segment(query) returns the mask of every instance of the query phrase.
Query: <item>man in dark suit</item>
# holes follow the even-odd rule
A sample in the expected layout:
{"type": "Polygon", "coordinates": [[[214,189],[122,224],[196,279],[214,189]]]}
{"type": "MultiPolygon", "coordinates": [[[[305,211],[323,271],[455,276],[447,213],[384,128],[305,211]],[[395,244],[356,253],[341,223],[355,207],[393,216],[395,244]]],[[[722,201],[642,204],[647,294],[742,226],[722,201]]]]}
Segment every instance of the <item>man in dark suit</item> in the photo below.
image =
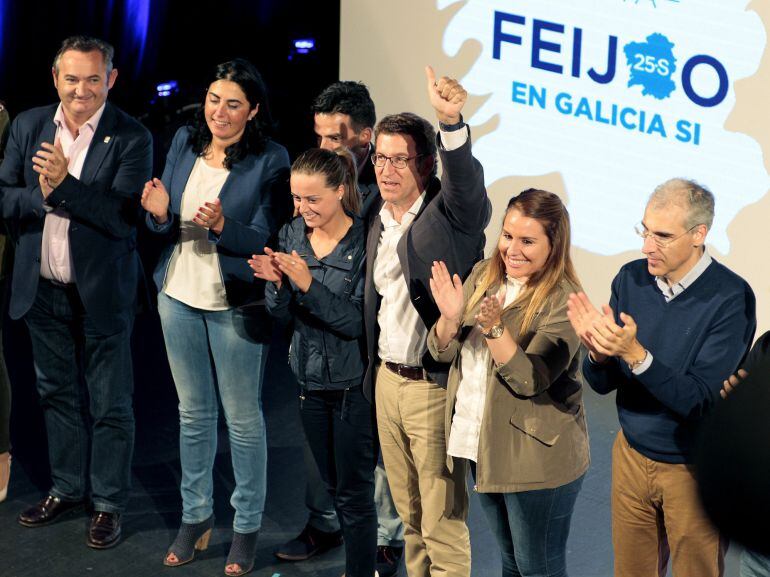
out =
{"type": "Polygon", "coordinates": [[[373,209],[368,239],[364,313],[369,361],[364,383],[365,396],[375,399],[380,443],[392,495],[405,527],[405,555],[408,574],[413,577],[445,576],[466,577],[470,575],[470,543],[465,521],[468,506],[464,465],[447,470],[444,416],[448,366],[434,362],[427,351],[426,337],[440,315],[429,286],[433,261],[445,261],[451,272],[466,276],[484,249],[484,231],[492,210],[485,189],[482,166],[472,157],[469,132],[460,114],[468,95],[457,81],[444,77],[437,80],[430,66],[426,70],[429,97],[440,124],[439,152],[444,172],[440,183],[436,176],[436,134],[428,121],[408,112],[385,117],[376,126],[374,165],[381,198],[373,209]]]}
{"type": "Polygon", "coordinates": [[[84,507],[89,496],[94,507],[86,544],[98,549],[114,546],[120,538],[120,515],[128,500],[134,433],[132,401],[133,385],[130,342],[140,269],[135,247],[140,194],[144,183],[151,177],[152,141],[147,129],[105,100],[118,74],[112,65],[113,47],[99,39],[77,36],[65,40],[55,58],[52,72],[60,103],[23,112],[14,121],[0,172],[0,195],[3,217],[12,221],[18,232],[10,309],[12,319],[24,318],[29,330],[40,398],[47,428],[52,485],[47,497],[19,515],[18,522],[27,527],[41,527],[84,507]]]}

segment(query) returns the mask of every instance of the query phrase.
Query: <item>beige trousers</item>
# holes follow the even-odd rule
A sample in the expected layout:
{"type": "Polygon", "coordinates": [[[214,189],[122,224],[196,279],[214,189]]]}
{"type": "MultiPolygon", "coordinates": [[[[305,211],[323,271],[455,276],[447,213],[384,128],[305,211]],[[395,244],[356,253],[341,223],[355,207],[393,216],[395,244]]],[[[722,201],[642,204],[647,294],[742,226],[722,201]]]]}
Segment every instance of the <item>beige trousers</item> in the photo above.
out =
{"type": "Polygon", "coordinates": [[[446,390],[438,385],[428,381],[407,379],[387,369],[383,364],[377,371],[375,396],[379,437],[386,473],[396,508],[404,524],[405,555],[407,572],[410,577],[469,577],[471,564],[469,533],[465,522],[468,510],[468,499],[465,481],[467,472],[464,459],[450,473],[446,465],[446,447],[444,429],[446,390]]]}
{"type": "Polygon", "coordinates": [[[724,557],[727,545],[705,514],[699,500],[697,486],[691,467],[685,464],[670,464],[650,460],[630,447],[621,429],[614,443],[612,455],[612,529],[615,564],[614,577],[665,577],[670,554],[672,559],[673,577],[722,577],[724,573],[724,557]]]}

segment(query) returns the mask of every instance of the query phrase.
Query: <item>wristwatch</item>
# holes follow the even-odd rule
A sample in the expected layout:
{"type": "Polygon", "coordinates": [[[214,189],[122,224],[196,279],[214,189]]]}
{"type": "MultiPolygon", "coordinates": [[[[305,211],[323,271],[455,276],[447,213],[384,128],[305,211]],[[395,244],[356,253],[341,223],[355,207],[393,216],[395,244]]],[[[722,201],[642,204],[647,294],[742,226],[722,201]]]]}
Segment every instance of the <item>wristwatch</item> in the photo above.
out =
{"type": "Polygon", "coordinates": [[[647,359],[649,354],[649,353],[645,348],[644,353],[645,353],[643,357],[642,358],[627,364],[628,368],[632,372],[642,365],[647,359]]]}
{"type": "Polygon", "coordinates": [[[449,125],[450,124],[445,124],[439,120],[439,127],[441,131],[448,132],[453,132],[459,130],[465,126],[464,120],[462,114],[460,114],[460,120],[456,123],[449,125]]]}
{"type": "Polygon", "coordinates": [[[502,323],[498,323],[490,327],[486,333],[481,325],[479,325],[479,328],[485,338],[490,339],[496,339],[502,336],[504,331],[504,327],[502,323]]]}

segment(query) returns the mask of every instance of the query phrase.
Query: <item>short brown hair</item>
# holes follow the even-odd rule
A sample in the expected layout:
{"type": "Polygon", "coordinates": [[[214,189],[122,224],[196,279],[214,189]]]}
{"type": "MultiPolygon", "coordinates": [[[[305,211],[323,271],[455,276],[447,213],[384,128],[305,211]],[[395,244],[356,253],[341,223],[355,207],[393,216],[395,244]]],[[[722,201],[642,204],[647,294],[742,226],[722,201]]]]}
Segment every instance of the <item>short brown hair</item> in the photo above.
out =
{"type": "Polygon", "coordinates": [[[409,136],[414,140],[419,156],[433,157],[433,168],[430,176],[435,176],[437,168],[436,163],[437,150],[436,143],[436,133],[431,123],[414,113],[404,112],[386,116],[380,120],[375,129],[375,144],[380,134],[400,135],[409,136]]]}

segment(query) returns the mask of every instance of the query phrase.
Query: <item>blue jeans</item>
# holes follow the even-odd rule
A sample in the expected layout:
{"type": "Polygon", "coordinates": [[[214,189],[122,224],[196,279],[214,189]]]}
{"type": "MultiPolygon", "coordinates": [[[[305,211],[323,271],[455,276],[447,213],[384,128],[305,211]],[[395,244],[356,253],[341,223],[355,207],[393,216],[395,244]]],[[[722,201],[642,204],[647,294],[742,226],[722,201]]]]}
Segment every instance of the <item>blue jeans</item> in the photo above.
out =
{"type": "Polygon", "coordinates": [[[183,504],[183,523],[200,523],[213,513],[213,467],[217,449],[218,391],[227,423],[235,485],[230,501],[235,511],[233,527],[237,533],[250,533],[260,529],[266,493],[267,444],[261,401],[261,388],[268,348],[270,325],[263,307],[232,308],[224,311],[207,311],[191,307],[162,293],[158,294],[158,305],[169,362],[179,399],[180,429],[180,458],[182,470],[181,492],[183,504]]]}
{"type": "MultiPolygon", "coordinates": [[[[557,488],[508,493],[478,493],[479,500],[493,534],[501,550],[502,557],[503,577],[563,577],[567,575],[566,564],[566,546],[573,510],[584,476],[557,488]]],[[[473,471],[475,476],[475,466],[471,466],[473,471]]]]}
{"type": "Polygon", "coordinates": [[[374,500],[374,470],[376,462],[374,409],[364,396],[361,385],[344,390],[307,391],[300,408],[304,431],[324,485],[333,500],[344,538],[346,559],[345,576],[350,577],[368,577],[374,574],[377,545],[377,517],[374,500]]]}
{"type": "Polygon", "coordinates": [[[96,511],[121,512],[128,501],[130,486],[130,471],[134,438],[134,418],[132,404],[133,382],[130,343],[131,325],[113,334],[106,334],[96,329],[85,310],[74,286],[58,286],[41,279],[34,303],[24,318],[30,334],[38,391],[46,425],[52,481],[51,494],[64,500],[82,500],[88,496],[89,486],[94,507],[96,511]]]}
{"type": "Polygon", "coordinates": [[[745,549],[741,556],[740,577],[770,577],[770,555],[765,555],[749,549],[745,549]]]}
{"type": "Polygon", "coordinates": [[[404,547],[404,527],[396,509],[391,492],[384,467],[380,458],[374,471],[375,479],[375,505],[377,509],[378,527],[378,546],[404,547]]]}

